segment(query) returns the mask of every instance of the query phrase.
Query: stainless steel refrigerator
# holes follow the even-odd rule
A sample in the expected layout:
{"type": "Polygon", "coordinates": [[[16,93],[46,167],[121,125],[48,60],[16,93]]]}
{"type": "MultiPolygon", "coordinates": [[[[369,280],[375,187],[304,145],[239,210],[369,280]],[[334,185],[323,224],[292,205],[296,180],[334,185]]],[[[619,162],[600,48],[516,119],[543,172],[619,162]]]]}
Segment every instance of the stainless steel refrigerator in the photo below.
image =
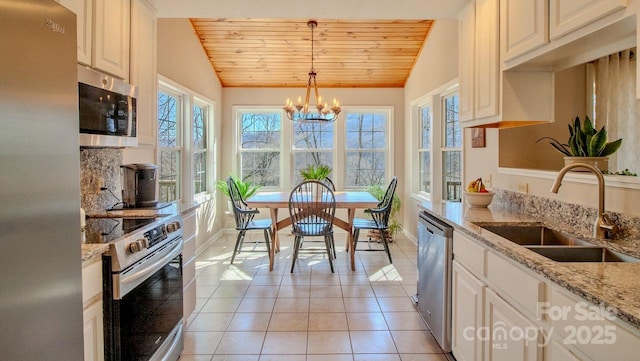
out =
{"type": "Polygon", "coordinates": [[[79,166],[76,19],[74,14],[53,0],[0,0],[0,360],[24,360],[79,361],[83,359],[83,340],[80,217],[80,176],[79,166]]]}

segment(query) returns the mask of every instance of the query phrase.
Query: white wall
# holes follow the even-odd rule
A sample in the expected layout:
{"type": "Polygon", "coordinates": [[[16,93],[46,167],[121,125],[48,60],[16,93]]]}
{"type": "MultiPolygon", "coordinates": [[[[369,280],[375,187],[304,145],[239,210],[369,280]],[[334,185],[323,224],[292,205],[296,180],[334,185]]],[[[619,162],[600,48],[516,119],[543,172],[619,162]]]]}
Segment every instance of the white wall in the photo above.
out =
{"type": "Polygon", "coordinates": [[[399,175],[399,182],[398,193],[403,201],[403,212],[404,216],[402,221],[405,233],[415,236],[416,232],[418,210],[415,201],[411,199],[411,193],[417,191],[418,164],[412,156],[416,152],[417,146],[412,135],[416,130],[417,125],[411,124],[411,102],[449,82],[455,80],[458,76],[458,20],[437,20],[434,25],[410,76],[405,84],[404,95],[404,103],[405,125],[404,132],[406,141],[404,145],[404,168],[408,171],[399,175]]]}
{"type": "MultiPolygon", "coordinates": [[[[220,150],[219,141],[221,134],[222,112],[222,87],[188,19],[158,19],[158,56],[157,61],[158,73],[191,90],[214,101],[214,135],[213,144],[218,160],[220,157],[220,150]]],[[[199,247],[222,228],[224,220],[223,208],[217,206],[216,197],[200,205],[197,214],[198,227],[196,244],[199,247]]],[[[214,173],[216,177],[221,173],[217,168],[214,173]]],[[[217,166],[217,163],[210,162],[209,166],[217,166]]],[[[214,180],[210,180],[212,189],[214,180]]]]}

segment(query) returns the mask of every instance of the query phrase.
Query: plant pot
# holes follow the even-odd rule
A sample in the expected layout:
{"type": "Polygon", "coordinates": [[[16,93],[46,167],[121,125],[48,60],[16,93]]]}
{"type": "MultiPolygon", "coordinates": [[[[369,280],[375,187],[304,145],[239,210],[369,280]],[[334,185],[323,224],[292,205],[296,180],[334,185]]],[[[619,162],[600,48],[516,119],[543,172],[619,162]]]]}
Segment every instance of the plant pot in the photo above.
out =
{"type": "MultiPolygon", "coordinates": [[[[608,157],[564,157],[564,164],[565,166],[576,163],[583,163],[588,164],[593,166],[601,171],[608,171],[608,157]]],[[[582,167],[577,167],[570,170],[572,171],[581,172],[585,172],[590,171],[586,168],[582,167]]]]}

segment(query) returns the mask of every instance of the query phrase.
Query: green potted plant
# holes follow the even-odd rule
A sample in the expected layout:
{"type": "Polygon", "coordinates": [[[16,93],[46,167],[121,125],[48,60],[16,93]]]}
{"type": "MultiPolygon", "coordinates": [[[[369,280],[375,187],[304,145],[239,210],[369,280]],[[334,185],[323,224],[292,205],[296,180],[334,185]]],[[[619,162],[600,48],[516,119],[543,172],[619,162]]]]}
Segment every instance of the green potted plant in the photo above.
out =
{"type": "Polygon", "coordinates": [[[607,136],[607,132],[604,126],[598,130],[594,127],[588,116],[586,116],[583,125],[579,117],[576,117],[573,124],[568,124],[569,136],[567,143],[562,143],[554,138],[550,137],[539,138],[537,142],[546,138],[554,148],[565,156],[565,165],[576,163],[585,163],[590,164],[605,172],[608,168],[608,156],[616,152],[621,147],[622,139],[614,141],[608,142],[607,136]]]}
{"type": "MultiPolygon", "coordinates": [[[[257,192],[260,187],[259,185],[256,185],[249,181],[244,181],[241,179],[232,175],[231,176],[233,180],[237,186],[239,191],[242,198],[246,200],[257,192]]],[[[229,198],[230,198],[228,186],[226,179],[220,179],[216,181],[216,188],[219,190],[229,198]]],[[[231,204],[230,204],[232,200],[228,199],[228,211],[232,212],[231,204]]]]}
{"type": "Polygon", "coordinates": [[[313,180],[322,181],[328,177],[332,170],[328,165],[320,164],[312,164],[300,170],[300,175],[303,180],[313,180]]]}
{"type": "MultiPolygon", "coordinates": [[[[402,224],[398,220],[397,216],[402,206],[401,198],[396,194],[394,194],[392,201],[391,211],[390,215],[389,226],[387,236],[390,241],[392,241],[395,234],[402,232],[403,228],[402,224]]],[[[383,199],[386,192],[386,187],[377,183],[376,185],[372,185],[364,190],[372,195],[380,201],[383,199]]],[[[368,233],[368,237],[376,239],[380,238],[379,234],[374,231],[368,233]]]]}

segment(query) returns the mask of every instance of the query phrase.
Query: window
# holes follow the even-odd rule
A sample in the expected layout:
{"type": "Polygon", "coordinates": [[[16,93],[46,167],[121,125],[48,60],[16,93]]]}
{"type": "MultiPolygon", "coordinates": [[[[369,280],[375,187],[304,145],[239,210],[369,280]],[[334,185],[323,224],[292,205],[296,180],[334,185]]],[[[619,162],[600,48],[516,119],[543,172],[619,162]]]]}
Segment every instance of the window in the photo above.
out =
{"type": "Polygon", "coordinates": [[[208,128],[207,124],[207,120],[209,112],[207,105],[197,102],[193,105],[192,119],[193,117],[192,132],[193,168],[194,194],[200,194],[207,191],[207,132],[208,128]]]}
{"type": "Polygon", "coordinates": [[[180,138],[181,134],[182,97],[177,94],[173,94],[164,90],[158,93],[158,137],[159,159],[159,197],[161,202],[171,202],[180,199],[180,179],[182,151],[180,138]]]}
{"type": "Polygon", "coordinates": [[[431,106],[427,104],[419,107],[418,106],[419,127],[419,143],[418,147],[419,161],[419,191],[431,194],[431,141],[432,131],[431,106]]]}
{"type": "Polygon", "coordinates": [[[386,113],[380,112],[351,112],[347,111],[345,115],[346,159],[346,188],[353,188],[365,187],[374,184],[384,184],[386,181],[387,129],[387,118],[386,113]]]}
{"type": "Polygon", "coordinates": [[[267,188],[289,189],[300,181],[300,170],[311,164],[331,166],[332,170],[331,177],[338,189],[361,189],[373,184],[386,184],[391,173],[390,162],[391,155],[390,144],[392,117],[391,107],[380,107],[343,109],[343,113],[337,122],[302,122],[289,120],[279,107],[236,107],[235,112],[237,121],[238,143],[237,148],[240,154],[238,161],[239,176],[267,188]]]}
{"type": "Polygon", "coordinates": [[[412,170],[412,188],[423,197],[433,200],[460,201],[462,197],[462,160],[463,134],[459,119],[459,101],[457,81],[452,81],[411,102],[412,133],[416,135],[411,138],[415,152],[412,156],[413,163],[417,165],[418,169],[412,170]]]}
{"type": "Polygon", "coordinates": [[[333,169],[334,141],[335,136],[334,132],[335,126],[335,122],[314,123],[295,121],[294,126],[293,158],[295,183],[301,182],[300,171],[309,165],[327,165],[333,169]]]}
{"type": "Polygon", "coordinates": [[[280,174],[280,156],[281,150],[282,124],[281,119],[283,114],[279,111],[241,111],[239,115],[240,117],[240,144],[239,148],[240,152],[240,176],[242,180],[251,182],[266,187],[278,187],[281,185],[280,174]]]}
{"type": "Polygon", "coordinates": [[[458,93],[445,95],[442,101],[443,117],[443,123],[442,134],[443,138],[442,145],[442,170],[443,200],[460,201],[462,194],[462,133],[459,121],[459,102],[458,93]]]}
{"type": "Polygon", "coordinates": [[[214,148],[212,132],[213,112],[213,102],[164,77],[159,76],[158,89],[158,126],[159,200],[165,202],[183,201],[188,202],[203,198],[213,185],[215,163],[215,157],[211,154],[214,148]]]}

